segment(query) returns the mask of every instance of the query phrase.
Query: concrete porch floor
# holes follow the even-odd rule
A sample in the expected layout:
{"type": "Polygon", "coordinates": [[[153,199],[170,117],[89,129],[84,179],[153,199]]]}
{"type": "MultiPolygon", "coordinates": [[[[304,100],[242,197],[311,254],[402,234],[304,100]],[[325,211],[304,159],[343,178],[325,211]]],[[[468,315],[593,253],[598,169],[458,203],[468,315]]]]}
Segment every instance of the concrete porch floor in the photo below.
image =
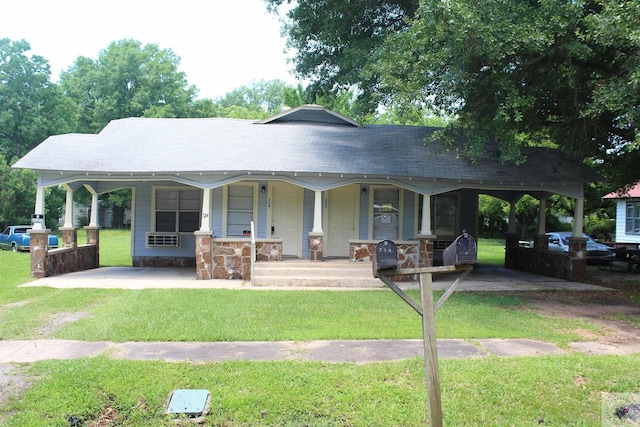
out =
{"type": "MultiPolygon", "coordinates": [[[[363,287],[351,286],[347,287],[325,286],[252,286],[250,281],[240,280],[196,280],[194,268],[101,267],[100,268],[39,279],[19,285],[23,287],[44,286],[59,288],[92,288],[137,289],[169,288],[180,289],[216,289],[293,290],[297,289],[347,291],[367,289],[385,289],[384,285],[380,280],[379,287],[363,287]]],[[[573,282],[497,267],[476,267],[458,287],[459,291],[532,291],[549,290],[600,291],[608,290],[608,288],[582,283],[573,282]]],[[[459,273],[435,274],[433,286],[435,290],[446,290],[458,276],[459,273]]],[[[310,267],[316,268],[331,264],[333,268],[339,267],[339,262],[348,263],[348,261],[330,261],[326,263],[309,262],[310,267]]],[[[416,283],[406,283],[398,282],[399,286],[406,288],[416,287],[416,283]]],[[[370,269],[368,274],[372,277],[370,269]]],[[[365,265],[370,268],[370,264],[365,265]]]]}

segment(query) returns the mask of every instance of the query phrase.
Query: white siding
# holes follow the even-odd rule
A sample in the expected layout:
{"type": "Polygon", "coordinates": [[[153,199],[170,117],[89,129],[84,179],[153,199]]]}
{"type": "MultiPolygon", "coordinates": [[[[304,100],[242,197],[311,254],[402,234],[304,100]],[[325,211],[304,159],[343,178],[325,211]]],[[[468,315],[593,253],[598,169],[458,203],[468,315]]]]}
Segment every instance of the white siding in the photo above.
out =
{"type": "Polygon", "coordinates": [[[615,231],[616,239],[615,237],[616,242],[633,243],[640,243],[640,235],[626,234],[626,200],[617,200],[616,219],[616,226],[615,231]]]}

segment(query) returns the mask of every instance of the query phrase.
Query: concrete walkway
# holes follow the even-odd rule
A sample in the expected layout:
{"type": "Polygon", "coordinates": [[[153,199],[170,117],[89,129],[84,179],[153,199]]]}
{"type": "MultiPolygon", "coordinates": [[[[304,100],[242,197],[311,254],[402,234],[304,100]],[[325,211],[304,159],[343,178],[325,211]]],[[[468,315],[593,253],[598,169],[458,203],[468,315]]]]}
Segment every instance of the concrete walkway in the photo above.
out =
{"type": "MultiPolygon", "coordinates": [[[[71,340],[45,339],[41,340],[24,340],[0,341],[0,363],[30,363],[43,360],[57,359],[61,360],[92,357],[101,355],[115,359],[142,360],[161,360],[171,362],[220,362],[234,360],[257,361],[283,361],[287,360],[361,363],[394,361],[424,356],[423,340],[358,340],[354,341],[268,342],[130,342],[123,343],[75,341],[71,340]]],[[[575,351],[587,354],[614,354],[623,355],[632,353],[623,348],[592,342],[573,343],[564,351],[553,344],[527,339],[483,339],[470,341],[457,339],[440,339],[438,343],[438,358],[445,359],[493,356],[504,357],[560,355],[575,351]]]]}
{"type": "MultiPolygon", "coordinates": [[[[196,280],[194,269],[186,268],[102,267],[100,268],[39,279],[21,285],[22,287],[45,286],[64,289],[77,288],[135,289],[165,288],[182,289],[228,289],[279,290],[318,290],[351,291],[366,289],[384,289],[384,284],[380,281],[380,288],[336,287],[278,287],[258,286],[252,287],[250,282],[242,280],[196,280]]],[[[609,288],[531,274],[499,267],[482,267],[474,269],[458,287],[458,291],[529,291],[552,290],[592,291],[605,291],[609,288]]],[[[433,290],[446,290],[457,277],[455,273],[434,275],[433,290]]],[[[406,287],[416,286],[416,284],[402,284],[406,287]]]]}

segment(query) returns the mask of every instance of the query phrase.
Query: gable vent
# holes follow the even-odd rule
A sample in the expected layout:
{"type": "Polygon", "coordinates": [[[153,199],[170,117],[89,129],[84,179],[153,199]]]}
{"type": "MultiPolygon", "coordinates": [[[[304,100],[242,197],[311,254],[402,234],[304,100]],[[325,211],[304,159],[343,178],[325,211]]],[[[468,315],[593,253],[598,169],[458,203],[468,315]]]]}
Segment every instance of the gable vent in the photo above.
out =
{"type": "Polygon", "coordinates": [[[179,234],[175,233],[147,233],[147,247],[180,247],[180,238],[179,234]]]}

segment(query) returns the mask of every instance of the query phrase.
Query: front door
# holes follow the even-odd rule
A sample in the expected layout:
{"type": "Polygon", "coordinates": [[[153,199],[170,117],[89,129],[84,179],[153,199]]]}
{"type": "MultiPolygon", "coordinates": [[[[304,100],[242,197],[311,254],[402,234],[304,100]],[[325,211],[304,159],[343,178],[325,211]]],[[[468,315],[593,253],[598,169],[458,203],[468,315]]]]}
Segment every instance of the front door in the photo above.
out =
{"type": "Polygon", "coordinates": [[[278,182],[271,185],[271,238],[283,238],[283,256],[289,256],[302,257],[302,210],[303,188],[284,182],[278,182]]]}
{"type": "Polygon", "coordinates": [[[349,257],[349,240],[357,238],[357,217],[356,202],[359,191],[359,185],[350,185],[329,190],[327,195],[326,222],[324,228],[327,232],[325,234],[325,255],[328,257],[349,257]]]}

